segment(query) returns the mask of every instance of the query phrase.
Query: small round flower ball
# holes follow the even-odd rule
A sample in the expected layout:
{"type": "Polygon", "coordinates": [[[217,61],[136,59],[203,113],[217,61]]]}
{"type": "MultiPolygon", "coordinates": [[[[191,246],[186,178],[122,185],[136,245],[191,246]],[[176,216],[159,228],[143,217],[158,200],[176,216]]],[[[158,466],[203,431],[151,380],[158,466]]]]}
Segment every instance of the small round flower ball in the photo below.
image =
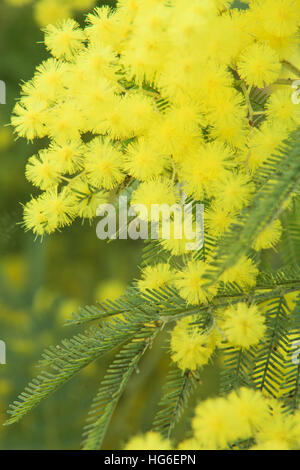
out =
{"type": "Polygon", "coordinates": [[[32,230],[35,235],[41,237],[45,234],[47,225],[47,218],[43,210],[43,206],[42,202],[40,198],[36,199],[32,198],[25,206],[24,210],[23,221],[23,225],[26,231],[32,230]]]}
{"type": "Polygon", "coordinates": [[[55,25],[49,24],[45,29],[45,40],[44,40],[46,47],[51,53],[55,57],[59,59],[63,58],[70,60],[84,48],[84,42],[86,38],[84,31],[82,30],[77,22],[71,19],[65,19],[55,25]]]}
{"type": "Polygon", "coordinates": [[[179,295],[184,299],[190,304],[195,305],[203,303],[206,303],[214,297],[217,293],[218,287],[215,285],[208,285],[208,280],[204,277],[207,270],[207,266],[203,261],[199,260],[200,261],[190,261],[182,271],[178,272],[176,282],[175,280],[175,285],[179,292],[179,295]]]}
{"type": "Polygon", "coordinates": [[[13,113],[11,119],[11,125],[15,128],[15,132],[21,137],[25,137],[29,142],[36,138],[43,138],[46,134],[44,121],[45,119],[45,111],[43,103],[25,101],[21,100],[14,106],[13,113]]]}
{"type": "Polygon", "coordinates": [[[209,399],[199,403],[195,410],[195,416],[192,422],[195,438],[204,445],[207,450],[226,449],[229,443],[234,442],[244,435],[244,427],[240,428],[240,423],[236,417],[232,405],[224,398],[220,398],[209,399]]]}
{"type": "Polygon", "coordinates": [[[136,436],[130,439],[124,448],[124,450],[171,450],[172,448],[171,444],[169,440],[164,438],[157,432],[150,431],[145,434],[136,436]]]}
{"type": "Polygon", "coordinates": [[[282,88],[274,91],[269,98],[266,105],[266,113],[268,118],[272,123],[275,122],[285,126],[288,130],[292,130],[295,127],[300,124],[300,107],[295,104],[291,96],[291,90],[288,88],[282,88]]]}
{"type": "Polygon", "coordinates": [[[269,418],[269,419],[265,421],[256,434],[256,441],[258,445],[263,447],[267,445],[268,446],[273,447],[272,443],[277,442],[279,445],[279,449],[287,449],[291,450],[299,448],[299,429],[296,425],[295,415],[291,415],[285,414],[280,410],[276,410],[269,418]]]}
{"type": "Polygon", "coordinates": [[[179,256],[192,250],[197,249],[201,249],[203,240],[203,231],[199,223],[193,220],[193,218],[190,214],[184,216],[184,220],[180,217],[174,217],[174,220],[170,221],[170,232],[161,233],[162,238],[161,243],[162,247],[166,250],[170,252],[174,256],[179,256]]]}
{"type": "Polygon", "coordinates": [[[126,169],[131,176],[141,181],[146,181],[154,178],[163,173],[167,165],[167,159],[161,154],[155,150],[152,143],[147,139],[142,137],[129,145],[126,149],[125,159],[126,169]]]}
{"type": "MultiPolygon", "coordinates": [[[[178,191],[172,183],[167,178],[155,178],[151,180],[141,183],[132,195],[131,204],[142,220],[151,220],[151,214],[155,218],[155,212],[158,207],[156,207],[163,204],[170,208],[179,201],[179,195],[178,191]]],[[[162,213],[157,213],[161,221],[162,213]]]]}
{"type": "Polygon", "coordinates": [[[271,47],[264,43],[254,43],[241,53],[237,65],[240,76],[246,81],[248,85],[262,88],[266,85],[270,84],[278,79],[281,68],[280,60],[278,55],[271,47]]]}
{"type": "Polygon", "coordinates": [[[224,271],[224,273],[220,276],[220,280],[226,284],[229,283],[236,283],[244,289],[251,287],[256,285],[256,278],[259,272],[252,259],[245,257],[247,256],[242,256],[234,265],[224,271]]]}
{"type": "Polygon", "coordinates": [[[141,278],[138,282],[138,286],[141,292],[147,292],[147,290],[157,289],[162,288],[166,286],[171,284],[174,280],[175,274],[168,263],[159,263],[153,266],[147,266],[142,272],[141,278]]]}
{"type": "Polygon", "coordinates": [[[262,426],[265,420],[268,419],[270,411],[269,400],[260,392],[247,387],[243,387],[238,390],[232,391],[228,396],[228,400],[232,405],[238,419],[241,425],[241,427],[244,426],[244,437],[247,438],[251,437],[254,429],[257,429],[262,426]]]}
{"type": "Polygon", "coordinates": [[[228,341],[232,345],[246,349],[259,343],[264,336],[266,330],[265,319],[263,315],[255,305],[249,306],[245,303],[239,303],[236,305],[228,308],[224,313],[224,321],[222,325],[222,328],[228,341]]]}
{"type": "Polygon", "coordinates": [[[100,137],[96,137],[87,145],[84,165],[89,182],[95,187],[100,188],[102,187],[109,190],[113,189],[124,180],[125,176],[122,170],[122,153],[113,144],[109,139],[104,139],[100,137]]]}
{"type": "Polygon", "coordinates": [[[218,237],[222,235],[229,227],[235,220],[235,211],[226,210],[222,207],[216,204],[211,205],[205,212],[205,220],[207,228],[208,233],[214,237],[218,237]]]}
{"type": "Polygon", "coordinates": [[[235,173],[226,174],[225,176],[215,183],[214,187],[215,195],[215,205],[221,208],[225,211],[230,211],[234,210],[239,211],[248,204],[254,191],[254,186],[251,181],[249,177],[245,174],[241,172],[235,173]]]}
{"type": "Polygon", "coordinates": [[[263,2],[259,2],[258,11],[260,27],[262,27],[267,33],[276,37],[283,38],[288,37],[296,33],[299,27],[300,7],[298,0],[264,0],[263,2]]]}
{"type": "Polygon", "coordinates": [[[172,360],[176,363],[181,370],[194,370],[207,364],[215,348],[215,344],[210,335],[201,331],[198,325],[192,323],[196,321],[196,316],[191,316],[179,320],[176,325],[171,334],[171,339],[170,344],[172,360]]]}
{"type": "Polygon", "coordinates": [[[264,229],[259,235],[256,239],[253,245],[253,248],[257,251],[264,249],[275,248],[273,247],[277,244],[280,239],[282,232],[282,226],[280,220],[276,219],[278,220],[275,220],[264,229]]]}

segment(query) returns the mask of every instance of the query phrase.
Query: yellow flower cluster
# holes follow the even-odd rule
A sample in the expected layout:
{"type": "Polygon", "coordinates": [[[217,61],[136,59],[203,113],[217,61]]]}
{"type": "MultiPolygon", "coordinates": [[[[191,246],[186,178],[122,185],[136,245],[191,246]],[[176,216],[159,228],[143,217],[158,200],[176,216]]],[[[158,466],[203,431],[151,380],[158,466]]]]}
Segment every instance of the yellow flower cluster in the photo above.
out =
{"type": "Polygon", "coordinates": [[[175,327],[172,332],[170,345],[172,358],[182,370],[195,370],[203,365],[207,364],[215,348],[215,339],[213,334],[203,332],[197,324],[197,316],[192,317],[187,317],[177,322],[175,327]]]}
{"type": "Polygon", "coordinates": [[[33,3],[33,9],[34,17],[37,23],[42,27],[60,20],[68,18],[72,16],[76,13],[87,10],[91,8],[96,4],[96,0],[25,0],[4,0],[10,5],[16,7],[20,7],[29,4],[33,3]]]}
{"type": "Polygon", "coordinates": [[[171,450],[172,448],[170,443],[168,439],[164,439],[159,433],[150,431],[143,435],[135,436],[131,438],[124,448],[124,450],[171,450]]]}
{"type": "MultiPolygon", "coordinates": [[[[300,412],[296,410],[294,414],[287,415],[281,406],[279,401],[265,397],[262,393],[246,387],[231,392],[227,397],[212,398],[199,403],[195,410],[195,415],[192,421],[193,437],[181,442],[177,447],[180,450],[227,450],[231,449],[270,450],[298,450],[300,446],[300,412]]],[[[126,450],[172,450],[172,444],[158,433],[151,432],[131,438],[124,448],[126,450]]]]}
{"type": "MultiPolygon", "coordinates": [[[[179,270],[175,270],[170,267],[169,263],[159,263],[155,265],[146,267],[142,272],[142,277],[138,284],[139,289],[143,292],[153,289],[158,289],[166,287],[176,287],[180,295],[187,303],[192,305],[205,304],[216,296],[220,284],[207,285],[207,281],[206,276],[209,263],[201,260],[196,261],[192,259],[187,261],[185,267],[179,270]]],[[[244,256],[243,255],[235,265],[225,271],[219,279],[225,285],[229,283],[235,282],[245,289],[245,290],[255,285],[258,271],[251,259],[244,256]]],[[[164,240],[162,245],[166,246],[169,240],[164,240]]]]}
{"type": "MultiPolygon", "coordinates": [[[[243,207],[248,205],[255,190],[252,174],[281,143],[300,120],[300,108],[292,103],[290,87],[274,85],[284,71],[284,64],[295,57],[299,61],[299,3],[294,0],[267,1],[272,7],[272,23],[266,12],[266,2],[252,1],[248,10],[229,9],[230,2],[210,0],[204,2],[176,0],[169,2],[162,0],[120,0],[115,11],[107,7],[98,8],[87,17],[87,25],[83,30],[74,20],[66,19],[45,28],[45,44],[52,57],[38,67],[32,80],[22,85],[22,95],[15,108],[12,123],[19,136],[32,140],[48,136],[50,145],[29,160],[26,175],[31,182],[45,192],[36,200],[29,203],[25,210],[25,225],[40,236],[72,222],[76,217],[91,218],[95,215],[95,207],[106,195],[106,191],[117,190],[127,177],[140,183],[132,198],[133,203],[178,203],[176,184],[180,184],[186,194],[198,200],[208,196],[211,201],[207,210],[207,231],[214,236],[221,236],[243,207]],[[267,102],[263,124],[257,125],[248,99],[252,87],[264,88],[270,96],[267,102]],[[48,218],[49,211],[54,209],[54,217],[48,218]]],[[[266,240],[257,240],[256,249],[274,246],[281,233],[277,224],[266,235],[266,240]]],[[[170,244],[174,255],[182,252],[181,248],[170,244]]]]}
{"type": "Polygon", "coordinates": [[[265,319],[263,312],[258,309],[255,305],[249,306],[245,303],[239,303],[228,308],[222,312],[218,311],[213,326],[205,331],[197,325],[197,316],[188,316],[178,321],[171,334],[170,348],[173,361],[176,362],[179,368],[192,371],[197,369],[208,363],[216,347],[235,347],[246,349],[259,344],[263,338],[266,330],[265,319]]]}
{"type": "Polygon", "coordinates": [[[228,396],[211,399],[202,402],[196,407],[195,416],[192,423],[194,433],[194,437],[183,442],[179,445],[179,449],[183,450],[212,449],[230,449],[238,441],[243,449],[243,441],[246,449],[252,441],[251,450],[294,450],[300,448],[300,414],[298,410],[295,414],[287,415],[275,399],[268,399],[260,392],[244,387],[236,391],[231,392],[228,396]]]}
{"type": "MultiPolygon", "coordinates": [[[[131,205],[143,204],[149,209],[154,204],[181,204],[184,195],[205,204],[205,234],[217,241],[238,217],[242,209],[250,205],[256,190],[256,172],[300,123],[300,106],[293,104],[290,84],[300,63],[299,41],[300,5],[298,0],[252,0],[246,10],[231,8],[232,2],[219,0],[119,0],[116,9],[98,8],[88,15],[86,27],[82,28],[71,18],[45,27],[45,46],[52,56],[38,66],[32,80],[22,85],[21,97],[15,107],[11,121],[18,135],[29,140],[44,138],[48,146],[29,159],[26,169],[26,178],[41,190],[41,194],[27,203],[24,212],[24,226],[40,237],[70,224],[77,218],[92,219],[99,204],[109,200],[128,186],[132,188],[131,205]],[[253,91],[266,93],[266,103],[259,112],[253,109],[250,98],[253,91]]],[[[145,268],[138,286],[142,292],[172,285],[188,304],[196,305],[208,303],[217,295],[220,284],[238,283],[244,290],[255,286],[258,270],[253,259],[243,257],[223,273],[218,284],[208,286],[206,278],[210,257],[197,261],[186,249],[186,240],[171,239],[161,241],[163,248],[172,256],[183,255],[184,267],[178,271],[163,263],[145,268]]],[[[263,317],[256,308],[241,304],[224,313],[224,335],[231,344],[246,348],[259,342],[265,330],[263,317]]],[[[173,359],[184,369],[195,369],[208,361],[214,347],[208,337],[190,329],[186,319],[173,332],[171,343],[173,359]]],[[[274,220],[259,236],[252,246],[254,250],[274,248],[280,239],[282,228],[279,220],[274,220]]]]}
{"type": "Polygon", "coordinates": [[[225,310],[222,321],[220,323],[229,344],[235,346],[243,348],[248,348],[257,344],[263,338],[266,328],[265,323],[265,319],[262,313],[255,305],[249,306],[245,303],[240,303],[225,310]]]}

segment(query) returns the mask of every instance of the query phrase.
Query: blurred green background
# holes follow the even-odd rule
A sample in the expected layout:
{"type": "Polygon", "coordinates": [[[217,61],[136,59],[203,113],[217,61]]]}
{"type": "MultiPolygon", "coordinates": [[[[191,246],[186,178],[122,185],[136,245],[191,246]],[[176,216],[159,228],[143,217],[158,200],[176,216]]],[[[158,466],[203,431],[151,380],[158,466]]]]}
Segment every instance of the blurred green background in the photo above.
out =
{"type": "MultiPolygon", "coordinates": [[[[137,277],[142,247],[137,241],[118,241],[108,244],[96,239],[96,221],[91,225],[78,223],[41,241],[35,240],[31,233],[25,233],[22,227],[22,204],[28,201],[35,190],[25,179],[24,172],[26,160],[38,150],[38,144],[29,144],[22,140],[15,141],[9,124],[11,111],[19,94],[19,85],[32,77],[35,66],[47,57],[42,43],[43,35],[33,17],[32,3],[18,8],[0,0],[0,77],[7,85],[7,105],[0,105],[0,337],[7,344],[7,365],[0,365],[0,423],[5,422],[7,406],[22,390],[32,375],[39,372],[35,365],[44,348],[75,332],[73,328],[62,326],[79,305],[92,304],[101,299],[118,297],[132,280],[137,277]]],[[[0,425],[0,449],[76,449],[80,447],[81,430],[92,398],[111,358],[107,357],[99,363],[95,363],[32,412],[21,422],[8,428],[0,425]]],[[[160,398],[161,390],[169,365],[166,337],[160,340],[144,358],[140,372],[134,376],[116,412],[104,445],[105,449],[119,449],[130,436],[149,429],[160,398]]],[[[216,389],[216,374],[209,369],[203,371],[203,383],[195,398],[209,394],[216,389]]],[[[179,439],[183,436],[188,425],[180,424],[175,431],[179,439]]],[[[84,12],[75,17],[82,23],[84,19],[84,12]]],[[[191,415],[193,407],[187,413],[191,415]]]]}

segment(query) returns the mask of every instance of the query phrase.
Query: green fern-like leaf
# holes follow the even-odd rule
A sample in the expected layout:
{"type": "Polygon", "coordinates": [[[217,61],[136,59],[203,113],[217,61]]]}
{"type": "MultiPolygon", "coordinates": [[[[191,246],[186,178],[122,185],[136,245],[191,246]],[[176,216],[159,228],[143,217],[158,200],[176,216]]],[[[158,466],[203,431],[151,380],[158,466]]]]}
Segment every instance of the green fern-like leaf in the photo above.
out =
{"type": "Polygon", "coordinates": [[[95,450],[101,447],[107,429],[114,411],[131,375],[135,371],[140,360],[152,342],[159,329],[154,326],[148,328],[144,328],[138,335],[117,354],[113,362],[109,367],[100,387],[99,391],[94,400],[89,414],[88,421],[84,431],[84,450],[95,450]]]}
{"type": "Polygon", "coordinates": [[[267,325],[267,331],[262,345],[259,349],[256,358],[256,366],[253,375],[254,382],[257,389],[268,392],[272,396],[277,396],[283,382],[284,357],[282,350],[288,347],[288,341],[287,337],[288,329],[288,309],[284,298],[280,296],[269,302],[265,310],[267,325]]]}
{"type": "Polygon", "coordinates": [[[105,323],[98,327],[93,327],[86,332],[69,339],[64,340],[61,345],[51,347],[44,353],[40,365],[47,368],[41,372],[38,376],[29,383],[25,390],[11,406],[8,412],[11,416],[5,424],[12,424],[20,419],[50,394],[55,391],[70,379],[83,368],[107,352],[131,340],[142,328],[144,323],[149,321],[149,317],[145,315],[142,317],[137,316],[136,319],[118,319],[111,323],[105,323]]]}
{"type": "Polygon", "coordinates": [[[154,419],[153,426],[154,430],[169,438],[176,423],[179,420],[184,409],[187,405],[189,398],[196,386],[197,380],[190,371],[183,372],[182,370],[176,367],[171,369],[169,373],[165,384],[163,388],[163,393],[161,401],[159,405],[160,408],[154,419]]]}
{"type": "Polygon", "coordinates": [[[248,254],[254,241],[263,230],[274,220],[279,217],[284,208],[286,203],[300,186],[300,140],[299,133],[295,132],[285,146],[281,148],[281,153],[283,164],[280,162],[280,169],[275,167],[275,172],[255,195],[250,208],[246,208],[237,223],[232,225],[229,232],[224,236],[216,255],[213,263],[213,268],[208,276],[211,280],[216,280],[225,270],[233,265],[243,254],[248,254]]]}
{"type": "Polygon", "coordinates": [[[243,386],[253,387],[253,382],[251,377],[255,364],[255,355],[253,349],[248,350],[244,350],[240,348],[226,347],[222,349],[223,363],[223,367],[221,372],[220,385],[220,389],[221,393],[226,394],[233,390],[243,386]]]}

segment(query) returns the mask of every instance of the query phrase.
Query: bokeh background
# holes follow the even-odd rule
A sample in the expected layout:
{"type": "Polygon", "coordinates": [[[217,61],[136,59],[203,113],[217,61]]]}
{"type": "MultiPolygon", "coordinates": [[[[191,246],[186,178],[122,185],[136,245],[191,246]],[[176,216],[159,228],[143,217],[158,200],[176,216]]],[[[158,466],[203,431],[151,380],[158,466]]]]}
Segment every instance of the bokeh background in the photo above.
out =
{"type": "MultiPolygon", "coordinates": [[[[91,225],[78,223],[41,241],[35,239],[31,233],[25,233],[22,224],[22,204],[28,201],[35,190],[25,179],[24,172],[26,160],[39,149],[38,144],[29,144],[22,140],[16,141],[9,124],[11,111],[19,94],[19,85],[32,77],[35,66],[47,57],[42,43],[43,37],[40,27],[59,16],[71,15],[83,24],[85,12],[80,10],[84,6],[106,4],[114,5],[114,1],[109,2],[58,0],[0,0],[0,80],[5,81],[7,88],[7,105],[0,104],[0,338],[7,343],[7,365],[0,365],[0,449],[76,449],[80,447],[81,431],[89,406],[111,357],[93,364],[27,416],[22,422],[10,427],[3,427],[8,403],[15,399],[32,376],[38,372],[36,365],[43,349],[78,331],[63,324],[79,306],[94,304],[98,300],[118,298],[129,283],[138,276],[138,268],[141,258],[142,245],[132,241],[115,241],[109,244],[96,239],[96,221],[91,225]]],[[[149,429],[160,398],[161,390],[169,365],[166,336],[144,357],[140,370],[132,379],[115,415],[104,445],[104,449],[119,449],[130,436],[149,429]]],[[[195,401],[217,391],[218,372],[205,368],[202,373],[202,382],[187,414],[187,418],[192,414],[195,401]]],[[[184,419],[176,429],[175,435],[179,440],[189,428],[188,419],[184,419]]]]}

